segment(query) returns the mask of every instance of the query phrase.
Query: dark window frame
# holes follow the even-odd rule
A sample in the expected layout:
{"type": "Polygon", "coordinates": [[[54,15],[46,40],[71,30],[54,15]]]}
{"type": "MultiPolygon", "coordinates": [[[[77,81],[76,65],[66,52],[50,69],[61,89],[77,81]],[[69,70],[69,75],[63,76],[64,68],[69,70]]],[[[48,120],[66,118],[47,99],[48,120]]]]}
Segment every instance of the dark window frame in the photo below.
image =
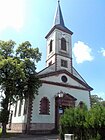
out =
{"type": "Polygon", "coordinates": [[[66,40],[65,38],[61,38],[61,50],[66,51],[67,51],[66,40]]]}
{"type": "Polygon", "coordinates": [[[16,100],[15,106],[14,117],[16,117],[17,111],[18,100],[17,102],[16,100]]]}
{"type": "Polygon", "coordinates": [[[68,80],[66,76],[64,74],[61,78],[62,82],[67,83],[68,80]]]}
{"type": "Polygon", "coordinates": [[[50,61],[49,64],[50,67],[52,65],[52,61],[50,61]]]}
{"type": "Polygon", "coordinates": [[[51,53],[53,49],[53,40],[51,40],[50,43],[49,49],[49,53],[51,53]]]}
{"type": "Polygon", "coordinates": [[[22,107],[23,101],[24,100],[20,100],[19,105],[18,116],[21,116],[22,107]]]}
{"type": "Polygon", "coordinates": [[[24,110],[23,115],[26,115],[27,113],[27,99],[25,99],[24,102],[24,110]]]}
{"type": "Polygon", "coordinates": [[[61,59],[61,67],[69,68],[68,67],[68,61],[66,60],[61,59]]]}

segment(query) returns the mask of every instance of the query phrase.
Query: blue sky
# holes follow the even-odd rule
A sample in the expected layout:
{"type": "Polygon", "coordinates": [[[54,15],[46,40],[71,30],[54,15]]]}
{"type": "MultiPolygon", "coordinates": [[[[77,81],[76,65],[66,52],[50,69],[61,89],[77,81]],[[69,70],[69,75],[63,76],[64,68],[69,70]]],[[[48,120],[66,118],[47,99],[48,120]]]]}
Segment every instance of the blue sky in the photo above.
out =
{"type": "MultiPolygon", "coordinates": [[[[94,88],[94,89],[91,94],[96,94],[101,97],[105,99],[105,76],[104,72],[105,66],[105,1],[103,0],[61,0],[60,3],[63,16],[66,27],[68,27],[74,33],[72,36],[73,59],[73,64],[76,69],[87,82],[88,84],[94,88]]],[[[0,40],[7,40],[11,39],[13,40],[18,44],[25,41],[30,41],[33,47],[39,47],[39,48],[42,53],[42,57],[41,62],[38,63],[37,68],[37,72],[45,67],[46,53],[46,42],[45,37],[51,28],[53,24],[53,21],[57,4],[57,0],[4,0],[0,0],[0,40]]]]}

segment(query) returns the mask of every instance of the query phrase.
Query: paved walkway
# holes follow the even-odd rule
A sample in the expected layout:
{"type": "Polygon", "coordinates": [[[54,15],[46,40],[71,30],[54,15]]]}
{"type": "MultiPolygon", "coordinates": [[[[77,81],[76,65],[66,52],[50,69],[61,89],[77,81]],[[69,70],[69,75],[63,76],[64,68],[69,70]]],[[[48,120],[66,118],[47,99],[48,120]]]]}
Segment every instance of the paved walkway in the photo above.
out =
{"type": "Polygon", "coordinates": [[[9,138],[0,138],[0,140],[59,140],[58,137],[58,135],[27,135],[19,134],[21,135],[17,135],[13,137],[9,138]]]}

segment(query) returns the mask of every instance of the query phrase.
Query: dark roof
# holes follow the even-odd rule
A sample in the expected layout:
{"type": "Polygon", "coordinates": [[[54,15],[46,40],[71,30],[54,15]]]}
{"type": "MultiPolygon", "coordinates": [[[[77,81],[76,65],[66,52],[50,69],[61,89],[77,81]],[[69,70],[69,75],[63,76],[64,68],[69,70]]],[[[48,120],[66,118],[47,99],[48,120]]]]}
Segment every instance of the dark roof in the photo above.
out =
{"type": "Polygon", "coordinates": [[[64,22],[61,10],[60,6],[60,2],[58,0],[58,4],[56,12],[54,19],[54,26],[57,25],[65,26],[64,23],[64,22]]]}
{"type": "Polygon", "coordinates": [[[58,4],[55,16],[54,18],[54,22],[53,27],[50,31],[46,36],[45,38],[46,38],[56,29],[58,29],[62,31],[72,35],[74,33],[71,31],[65,26],[62,14],[59,1],[58,0],[58,4]]]}
{"type": "Polygon", "coordinates": [[[45,38],[46,38],[56,29],[58,29],[62,31],[72,35],[74,33],[67,28],[67,27],[59,25],[55,25],[49,32],[46,36],[45,38]]]}

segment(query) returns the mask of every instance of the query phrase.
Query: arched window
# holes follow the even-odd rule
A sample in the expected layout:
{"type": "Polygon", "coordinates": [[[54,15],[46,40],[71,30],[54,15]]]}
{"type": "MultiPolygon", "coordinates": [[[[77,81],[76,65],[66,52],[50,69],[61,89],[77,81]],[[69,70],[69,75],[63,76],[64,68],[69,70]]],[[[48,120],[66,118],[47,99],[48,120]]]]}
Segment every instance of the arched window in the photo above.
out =
{"type": "Polygon", "coordinates": [[[49,53],[53,52],[52,51],[52,41],[51,39],[50,44],[49,53]]]}
{"type": "Polygon", "coordinates": [[[48,101],[47,97],[43,97],[40,102],[40,114],[47,114],[48,115],[49,114],[50,104],[49,99],[48,101]]]}
{"type": "Polygon", "coordinates": [[[24,102],[24,109],[23,114],[24,116],[27,112],[27,99],[25,99],[24,102]]]}
{"type": "Polygon", "coordinates": [[[66,42],[65,38],[61,38],[61,50],[67,51],[65,50],[67,50],[66,47],[66,42]]]}
{"type": "Polygon", "coordinates": [[[17,111],[18,100],[17,102],[16,100],[15,106],[14,117],[16,117],[17,111]]]}
{"type": "Polygon", "coordinates": [[[22,116],[21,115],[22,108],[23,100],[20,100],[19,108],[18,112],[18,116],[22,116]]]}

